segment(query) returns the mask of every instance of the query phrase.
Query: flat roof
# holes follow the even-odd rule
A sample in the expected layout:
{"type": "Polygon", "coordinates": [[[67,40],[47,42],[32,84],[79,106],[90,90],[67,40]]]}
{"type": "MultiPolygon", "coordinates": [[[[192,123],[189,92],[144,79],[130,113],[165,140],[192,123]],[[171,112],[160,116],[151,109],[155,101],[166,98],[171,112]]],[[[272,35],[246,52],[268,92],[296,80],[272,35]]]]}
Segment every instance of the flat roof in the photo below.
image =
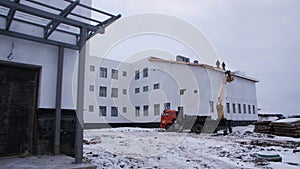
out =
{"type": "MultiPolygon", "coordinates": [[[[217,67],[215,67],[205,64],[198,63],[186,62],[179,61],[167,60],[163,59],[151,56],[151,57],[148,58],[149,61],[163,62],[168,63],[175,64],[179,64],[191,66],[195,66],[204,68],[220,72],[224,73],[226,72],[222,69],[217,67]]],[[[232,72],[233,74],[233,76],[239,77],[244,79],[252,81],[256,83],[257,82],[259,82],[260,81],[256,79],[245,75],[239,74],[232,72]]]]}

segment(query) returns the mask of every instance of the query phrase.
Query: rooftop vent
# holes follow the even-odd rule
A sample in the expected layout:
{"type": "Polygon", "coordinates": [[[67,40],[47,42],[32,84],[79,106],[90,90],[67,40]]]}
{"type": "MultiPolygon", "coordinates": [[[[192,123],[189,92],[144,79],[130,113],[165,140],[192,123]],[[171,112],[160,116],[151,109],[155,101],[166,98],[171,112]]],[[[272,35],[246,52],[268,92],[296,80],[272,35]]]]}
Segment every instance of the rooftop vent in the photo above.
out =
{"type": "Polygon", "coordinates": [[[189,58],[179,55],[176,56],[176,61],[185,62],[190,62],[190,58],[189,58]]]}

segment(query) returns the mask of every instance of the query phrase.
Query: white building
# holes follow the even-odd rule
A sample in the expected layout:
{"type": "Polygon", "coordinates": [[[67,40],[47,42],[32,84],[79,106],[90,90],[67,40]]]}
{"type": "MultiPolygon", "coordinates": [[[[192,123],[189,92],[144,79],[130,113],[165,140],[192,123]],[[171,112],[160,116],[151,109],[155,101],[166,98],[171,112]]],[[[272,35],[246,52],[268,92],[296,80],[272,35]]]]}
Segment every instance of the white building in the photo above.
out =
{"type": "MultiPolygon", "coordinates": [[[[90,70],[87,74],[87,85],[85,94],[85,107],[84,120],[86,128],[96,128],[108,124],[112,126],[158,126],[161,112],[165,109],[172,109],[176,110],[182,106],[185,114],[203,116],[210,116],[214,119],[217,119],[216,105],[222,81],[225,77],[224,71],[219,68],[197,63],[183,62],[177,61],[165,60],[153,57],[146,58],[132,63],[121,62],[97,57],[90,56],[89,65],[90,70]]],[[[249,123],[257,120],[257,110],[256,87],[257,80],[242,74],[236,73],[234,76],[235,80],[231,83],[227,83],[225,96],[223,100],[225,118],[232,120],[237,124],[249,123]]]]}
{"type": "Polygon", "coordinates": [[[55,154],[63,153],[72,155],[76,154],[76,162],[82,161],[82,127],[79,123],[83,117],[77,114],[83,111],[78,108],[80,104],[76,105],[77,86],[77,77],[83,77],[78,75],[78,65],[84,65],[85,62],[79,61],[85,53],[78,53],[84,46],[87,40],[120,17],[99,11],[100,10],[91,7],[91,0],[71,1],[50,1],[46,0],[36,1],[14,1],[0,0],[0,7],[0,108],[0,156],[5,155],[15,155],[26,152],[42,154],[52,152],[55,154]],[[91,16],[92,12],[105,17],[100,20],[91,16]],[[76,143],[77,149],[74,148],[76,143]]]}

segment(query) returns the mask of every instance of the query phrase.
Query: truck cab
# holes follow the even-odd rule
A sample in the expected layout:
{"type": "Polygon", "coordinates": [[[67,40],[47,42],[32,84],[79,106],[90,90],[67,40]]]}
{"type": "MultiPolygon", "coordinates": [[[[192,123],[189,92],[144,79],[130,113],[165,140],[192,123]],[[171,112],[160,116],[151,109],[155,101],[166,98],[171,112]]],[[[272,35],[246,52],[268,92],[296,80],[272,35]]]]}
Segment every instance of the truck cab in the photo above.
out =
{"type": "Polygon", "coordinates": [[[161,115],[160,124],[160,128],[169,129],[177,118],[178,114],[178,111],[174,110],[164,110],[162,114],[161,115]]]}

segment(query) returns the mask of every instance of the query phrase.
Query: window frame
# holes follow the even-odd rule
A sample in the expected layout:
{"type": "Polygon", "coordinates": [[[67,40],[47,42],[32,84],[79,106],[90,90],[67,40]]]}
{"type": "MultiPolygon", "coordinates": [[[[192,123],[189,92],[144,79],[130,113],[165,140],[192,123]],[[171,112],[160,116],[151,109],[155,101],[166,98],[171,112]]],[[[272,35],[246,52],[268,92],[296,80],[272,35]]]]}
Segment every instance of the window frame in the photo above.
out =
{"type": "Polygon", "coordinates": [[[114,106],[111,106],[111,117],[118,117],[118,107],[114,106]]]}
{"type": "Polygon", "coordinates": [[[144,104],[143,109],[144,116],[149,116],[149,105],[145,105],[144,104]]]}
{"type": "Polygon", "coordinates": [[[103,67],[100,67],[99,77],[102,78],[107,78],[107,68],[103,67]]]}
{"type": "Polygon", "coordinates": [[[161,114],[160,109],[160,104],[154,104],[154,116],[160,115],[161,114]]]}
{"type": "Polygon", "coordinates": [[[118,98],[118,88],[111,88],[111,98],[118,98]]]}
{"type": "Polygon", "coordinates": [[[140,92],[140,88],[135,88],[135,94],[141,93],[140,92]]]}
{"type": "Polygon", "coordinates": [[[111,79],[118,80],[118,70],[114,69],[111,69],[111,79]]]}
{"type": "Polygon", "coordinates": [[[236,114],[236,104],[234,103],[232,103],[232,109],[234,114],[236,114]]]}
{"type": "Polygon", "coordinates": [[[157,90],[160,89],[160,83],[157,83],[153,84],[153,90],[157,90]]]}
{"type": "Polygon", "coordinates": [[[228,101],[226,104],[227,113],[231,114],[230,113],[230,103],[228,101]]]}
{"type": "Polygon", "coordinates": [[[140,106],[135,106],[135,117],[140,117],[140,106]]]}
{"type": "Polygon", "coordinates": [[[99,106],[99,116],[104,117],[108,116],[107,115],[107,107],[105,106],[99,106]],[[101,111],[104,110],[104,112],[101,111]],[[102,108],[103,108],[103,109],[102,110],[102,108]]]}
{"type": "Polygon", "coordinates": [[[143,78],[149,77],[148,76],[148,68],[144,68],[143,71],[143,78]]]}
{"type": "Polygon", "coordinates": [[[143,86],[143,92],[148,92],[149,90],[149,86],[143,86]]]}
{"type": "Polygon", "coordinates": [[[139,80],[140,78],[140,72],[141,71],[137,70],[135,72],[135,80],[139,80]]]}
{"type": "Polygon", "coordinates": [[[107,97],[107,87],[106,86],[99,86],[99,97],[107,97]],[[101,87],[103,90],[101,90],[101,87]],[[103,90],[106,92],[103,92],[103,90]],[[105,89],[105,90],[104,89],[105,89]]]}

